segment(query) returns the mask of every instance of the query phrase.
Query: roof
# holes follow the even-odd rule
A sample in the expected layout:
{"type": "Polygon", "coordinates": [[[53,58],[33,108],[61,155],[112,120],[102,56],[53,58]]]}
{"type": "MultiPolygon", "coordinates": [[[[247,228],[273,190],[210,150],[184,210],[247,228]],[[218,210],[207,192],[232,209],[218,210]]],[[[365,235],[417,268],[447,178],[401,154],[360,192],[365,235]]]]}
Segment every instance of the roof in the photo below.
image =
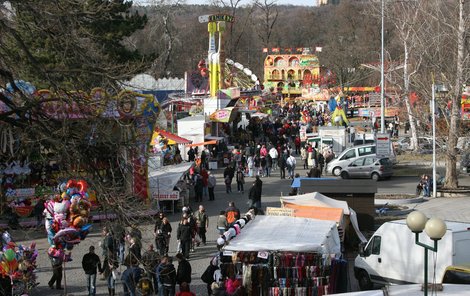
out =
{"type": "Polygon", "coordinates": [[[178,119],[178,122],[183,122],[200,121],[205,121],[205,116],[203,115],[197,115],[193,116],[189,116],[181,119],[178,119]]]}
{"type": "Polygon", "coordinates": [[[340,255],[340,240],[335,221],[328,221],[304,218],[277,216],[256,216],[255,219],[246,224],[242,231],[225,246],[225,250],[232,251],[282,251],[305,252],[317,252],[325,254],[331,254],[340,255]]]}
{"type": "Polygon", "coordinates": [[[155,130],[152,136],[152,142],[151,140],[152,145],[156,145],[158,143],[154,143],[154,142],[159,135],[162,137],[166,138],[168,141],[169,139],[168,144],[172,145],[177,144],[188,144],[192,143],[192,141],[179,136],[171,133],[164,130],[155,130]]]}
{"type": "Polygon", "coordinates": [[[318,192],[312,192],[314,193],[309,193],[301,195],[293,196],[285,196],[281,197],[281,203],[285,204],[287,203],[294,204],[300,206],[309,206],[331,208],[341,208],[345,215],[350,215],[349,207],[347,202],[334,199],[326,196],[318,192]]]}

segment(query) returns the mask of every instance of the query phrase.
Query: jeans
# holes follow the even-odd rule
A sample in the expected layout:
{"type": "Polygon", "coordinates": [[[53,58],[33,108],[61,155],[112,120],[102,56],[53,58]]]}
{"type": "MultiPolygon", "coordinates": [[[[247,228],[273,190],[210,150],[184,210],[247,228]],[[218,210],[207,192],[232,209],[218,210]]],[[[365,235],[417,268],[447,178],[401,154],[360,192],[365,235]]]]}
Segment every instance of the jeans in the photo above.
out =
{"type": "Polygon", "coordinates": [[[109,275],[106,280],[107,281],[107,285],[109,289],[115,289],[115,278],[114,280],[111,270],[109,274],[109,275]]]}
{"type": "Polygon", "coordinates": [[[252,200],[251,203],[251,207],[259,209],[261,209],[261,200],[255,201],[252,200]]]}
{"type": "Polygon", "coordinates": [[[244,192],[244,186],[242,182],[238,181],[237,182],[237,190],[240,192],[244,192]]]}
{"type": "Polygon", "coordinates": [[[168,286],[164,285],[163,288],[163,295],[166,296],[175,296],[175,286],[168,286]]]}
{"type": "Polygon", "coordinates": [[[120,264],[124,264],[125,252],[125,242],[120,242],[118,248],[118,252],[119,260],[120,264]]]}
{"type": "Polygon", "coordinates": [[[87,284],[88,295],[91,296],[95,296],[96,294],[96,273],[94,274],[86,274],[87,284]]]}
{"type": "Polygon", "coordinates": [[[249,167],[248,175],[249,177],[253,177],[253,168],[251,167],[249,167]]]}
{"type": "Polygon", "coordinates": [[[206,197],[208,196],[208,188],[209,187],[205,186],[203,188],[203,196],[206,197]]]}
{"type": "Polygon", "coordinates": [[[270,177],[271,173],[271,169],[273,168],[270,167],[266,167],[265,169],[266,173],[266,177],[270,177]]]}

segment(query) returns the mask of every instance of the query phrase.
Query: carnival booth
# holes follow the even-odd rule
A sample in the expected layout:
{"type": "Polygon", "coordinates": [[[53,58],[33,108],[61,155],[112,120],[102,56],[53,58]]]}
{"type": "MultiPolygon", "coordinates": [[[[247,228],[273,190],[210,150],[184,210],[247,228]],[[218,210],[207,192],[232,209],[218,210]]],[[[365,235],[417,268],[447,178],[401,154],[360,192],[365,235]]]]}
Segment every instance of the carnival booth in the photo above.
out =
{"type": "Polygon", "coordinates": [[[220,265],[222,276],[228,279],[224,282],[226,287],[238,282],[244,287],[245,295],[324,295],[339,292],[346,291],[347,277],[346,261],[341,259],[341,244],[335,221],[329,221],[294,217],[272,216],[256,216],[253,220],[246,224],[244,228],[233,238],[224,247],[220,265]]]}
{"type": "Polygon", "coordinates": [[[178,136],[164,130],[156,129],[152,135],[151,144],[151,151],[156,154],[161,154],[163,162],[163,165],[167,165],[178,164],[182,162],[182,158],[180,150],[177,146],[179,144],[186,145],[184,144],[189,144],[193,141],[178,136]]]}
{"type": "Polygon", "coordinates": [[[294,217],[303,217],[324,220],[335,221],[339,232],[341,241],[344,242],[345,235],[349,228],[349,225],[352,225],[355,232],[360,240],[365,242],[367,241],[359,229],[356,212],[348,206],[348,202],[333,199],[317,192],[294,196],[285,196],[281,197],[281,203],[282,207],[292,209],[294,217]]]}
{"type": "Polygon", "coordinates": [[[162,167],[158,165],[159,159],[154,157],[150,157],[148,163],[148,191],[151,202],[157,204],[157,208],[162,209],[174,213],[176,205],[179,203],[181,207],[189,204],[189,191],[186,183],[183,179],[184,176],[193,164],[185,162],[176,165],[164,166],[162,167]]]}

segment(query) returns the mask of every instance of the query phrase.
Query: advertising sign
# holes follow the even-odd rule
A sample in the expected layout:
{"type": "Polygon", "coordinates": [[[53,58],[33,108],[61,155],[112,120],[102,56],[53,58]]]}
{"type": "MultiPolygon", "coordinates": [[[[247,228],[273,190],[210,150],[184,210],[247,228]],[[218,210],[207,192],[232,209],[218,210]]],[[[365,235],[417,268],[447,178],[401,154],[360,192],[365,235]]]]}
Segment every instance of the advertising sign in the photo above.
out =
{"type": "Polygon", "coordinates": [[[179,200],[179,196],[180,192],[178,191],[174,191],[170,193],[161,193],[159,194],[155,192],[152,192],[152,198],[158,200],[158,201],[175,200],[179,200]]]}
{"type": "Polygon", "coordinates": [[[271,216],[286,216],[293,217],[294,215],[294,209],[288,208],[287,208],[268,207],[267,207],[266,211],[266,215],[271,216]]]}
{"type": "Polygon", "coordinates": [[[388,157],[392,154],[390,150],[391,146],[390,141],[391,141],[389,133],[377,133],[376,138],[376,155],[380,157],[388,157]]]}

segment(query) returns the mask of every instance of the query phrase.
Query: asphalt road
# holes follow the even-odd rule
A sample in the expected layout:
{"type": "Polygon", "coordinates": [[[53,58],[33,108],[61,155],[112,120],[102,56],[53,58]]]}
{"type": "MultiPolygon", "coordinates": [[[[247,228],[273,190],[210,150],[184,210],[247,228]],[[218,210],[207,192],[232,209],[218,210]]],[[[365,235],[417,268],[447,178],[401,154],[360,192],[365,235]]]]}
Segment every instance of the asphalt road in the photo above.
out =
{"type": "MultiPolygon", "coordinates": [[[[227,207],[228,201],[233,200],[243,213],[248,209],[247,196],[248,189],[254,178],[247,178],[245,186],[245,194],[236,193],[236,185],[231,185],[234,193],[226,194],[223,186],[222,171],[218,170],[216,174],[218,184],[215,191],[216,201],[208,201],[206,197],[202,203],[206,208],[209,217],[208,245],[197,248],[195,252],[191,254],[190,262],[193,270],[191,288],[197,295],[206,295],[206,287],[199,278],[208,264],[211,257],[216,251],[216,240],[218,236],[215,223],[219,212],[227,207]]],[[[50,264],[46,254],[48,246],[44,230],[18,230],[13,232],[13,236],[18,243],[28,244],[32,241],[36,241],[39,251],[37,276],[40,284],[31,294],[39,296],[46,295],[60,295],[64,292],[49,289],[47,283],[52,274],[50,264]]],[[[81,267],[81,258],[87,251],[90,245],[95,245],[99,249],[100,235],[102,225],[95,224],[92,233],[73,250],[73,261],[67,264],[66,271],[67,291],[69,295],[87,295],[85,277],[81,267]]],[[[470,199],[440,199],[442,198],[411,206],[421,209],[428,215],[434,215],[438,214],[443,218],[457,218],[463,221],[470,221],[470,199]]],[[[281,194],[287,195],[290,189],[290,180],[280,180],[278,171],[274,171],[273,176],[269,178],[263,178],[263,191],[262,206],[280,206],[279,198],[281,194]]],[[[418,174],[410,176],[396,176],[389,180],[378,182],[378,192],[384,194],[413,194],[418,180],[418,174]]],[[[153,225],[148,223],[140,225],[143,235],[143,243],[144,249],[154,241],[152,235],[153,225]]],[[[180,217],[180,213],[176,213],[169,216],[173,229],[173,236],[171,240],[170,255],[174,255],[176,247],[176,232],[177,222],[180,217]]],[[[107,295],[107,288],[104,281],[97,281],[97,295],[107,295]]],[[[470,177],[462,176],[462,183],[470,184],[470,177]]],[[[118,284],[117,295],[122,295],[122,285],[118,284]]],[[[193,209],[198,209],[194,201],[191,205],[193,209]]],[[[355,289],[354,279],[351,279],[352,283],[351,288],[355,289]]],[[[300,170],[300,175],[305,175],[306,171],[300,170]]]]}

